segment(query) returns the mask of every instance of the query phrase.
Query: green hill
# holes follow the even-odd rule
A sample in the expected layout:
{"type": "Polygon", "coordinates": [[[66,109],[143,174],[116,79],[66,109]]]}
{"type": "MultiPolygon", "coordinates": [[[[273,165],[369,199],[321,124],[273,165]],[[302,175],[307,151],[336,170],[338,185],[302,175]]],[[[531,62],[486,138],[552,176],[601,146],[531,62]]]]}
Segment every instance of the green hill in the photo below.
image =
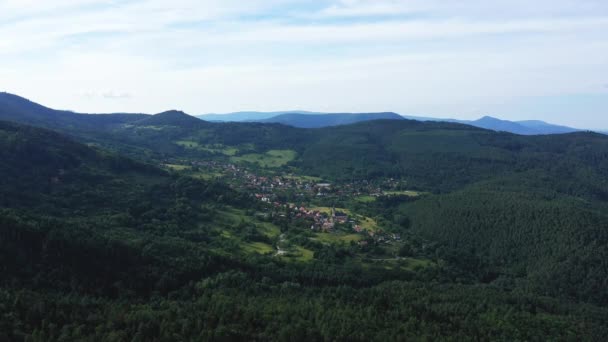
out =
{"type": "Polygon", "coordinates": [[[94,117],[73,117],[69,112],[61,114],[24,102],[33,108],[4,111],[6,117],[70,134],[0,121],[0,309],[0,340],[281,340],[296,336],[309,340],[539,340],[600,340],[608,333],[607,286],[608,227],[608,136],[583,132],[549,136],[517,136],[459,124],[402,120],[380,120],[335,127],[304,129],[277,124],[204,122],[177,111],[117,121],[95,128],[94,117]],[[241,166],[264,175],[288,174],[295,179],[326,180],[338,189],[392,181],[408,188],[390,194],[367,196],[365,201],[338,196],[320,205],[359,212],[385,232],[402,236],[390,244],[350,231],[324,235],[311,231],[309,221],[298,222],[288,208],[262,203],[246,187],[233,189],[222,181],[196,180],[194,167],[208,161],[233,170],[241,166]],[[164,171],[158,167],[173,162],[187,171],[164,171]],[[138,157],[138,162],[115,151],[138,157]]]}
{"type": "Polygon", "coordinates": [[[121,113],[111,114],[81,114],[69,111],[56,110],[48,108],[18,96],[7,93],[0,93],[0,120],[17,122],[30,125],[67,131],[75,130],[80,131],[95,131],[112,129],[124,124],[140,120],[148,116],[143,114],[125,114],[121,113]]]}

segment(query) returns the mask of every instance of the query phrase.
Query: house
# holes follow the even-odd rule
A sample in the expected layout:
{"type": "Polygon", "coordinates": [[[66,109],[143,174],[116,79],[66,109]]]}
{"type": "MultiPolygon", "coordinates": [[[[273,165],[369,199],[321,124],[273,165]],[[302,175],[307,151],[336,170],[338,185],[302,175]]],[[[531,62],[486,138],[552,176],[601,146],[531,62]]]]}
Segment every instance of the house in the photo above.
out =
{"type": "Polygon", "coordinates": [[[325,231],[331,231],[334,227],[334,223],[329,221],[327,221],[323,223],[322,228],[325,231]]]}

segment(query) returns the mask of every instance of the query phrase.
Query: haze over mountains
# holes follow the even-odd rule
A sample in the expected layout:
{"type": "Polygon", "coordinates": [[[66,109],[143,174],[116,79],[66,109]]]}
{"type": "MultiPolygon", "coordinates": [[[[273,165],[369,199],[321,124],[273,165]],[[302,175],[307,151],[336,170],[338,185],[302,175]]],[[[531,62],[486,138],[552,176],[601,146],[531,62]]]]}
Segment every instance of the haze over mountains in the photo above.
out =
{"type": "Polygon", "coordinates": [[[381,119],[400,120],[407,119],[421,121],[433,121],[459,123],[487,129],[525,135],[561,134],[574,132],[582,130],[569,127],[552,124],[537,120],[515,121],[502,120],[488,116],[472,121],[468,120],[446,119],[418,116],[402,115],[391,112],[367,113],[329,113],[297,111],[261,112],[239,112],[224,114],[208,114],[196,116],[192,116],[180,111],[172,110],[158,114],[163,116],[152,119],[149,114],[129,114],[123,113],[101,114],[84,114],[61,110],[55,110],[10,93],[0,93],[0,119],[9,120],[29,124],[35,124],[51,128],[60,125],[89,130],[93,130],[100,126],[111,126],[134,122],[147,119],[151,122],[156,122],[167,116],[178,116],[183,124],[198,124],[190,119],[195,117],[205,121],[218,122],[245,122],[278,123],[300,128],[318,128],[336,126],[381,119]]]}
{"type": "Polygon", "coordinates": [[[556,125],[537,120],[513,121],[503,120],[489,116],[485,116],[477,120],[465,120],[434,118],[421,116],[401,115],[393,112],[371,113],[329,113],[298,111],[280,111],[278,112],[239,112],[223,114],[208,114],[197,116],[198,118],[209,121],[224,122],[268,122],[279,123],[302,128],[316,128],[334,126],[378,119],[408,119],[420,121],[436,121],[460,123],[497,131],[503,131],[516,134],[527,135],[558,134],[575,132],[581,130],[569,127],[556,125]]]}

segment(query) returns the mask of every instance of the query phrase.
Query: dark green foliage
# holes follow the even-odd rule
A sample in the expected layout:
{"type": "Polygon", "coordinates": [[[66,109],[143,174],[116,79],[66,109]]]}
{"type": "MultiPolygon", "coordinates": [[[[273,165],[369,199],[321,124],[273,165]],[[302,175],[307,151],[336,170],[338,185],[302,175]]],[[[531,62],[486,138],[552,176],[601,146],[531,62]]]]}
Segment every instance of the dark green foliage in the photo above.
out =
{"type": "Polygon", "coordinates": [[[532,340],[601,340],[607,334],[608,238],[608,137],[590,133],[529,137],[487,131],[459,124],[383,120],[333,128],[301,129],[275,124],[245,123],[218,124],[196,121],[181,112],[169,112],[153,117],[108,116],[104,118],[51,110],[17,98],[1,95],[0,117],[68,132],[73,138],[140,158],[140,162],[76,142],[62,134],[0,121],[0,304],[0,340],[228,340],[532,340]],[[167,159],[227,160],[209,151],[183,148],[174,142],[183,139],[201,144],[219,144],[259,153],[274,149],[296,150],[298,158],[283,168],[305,174],[321,176],[333,183],[382,180],[391,177],[424,194],[420,197],[380,196],[365,204],[338,197],[337,202],[375,219],[384,231],[401,234],[405,241],[392,250],[390,257],[424,257],[433,267],[402,268],[409,260],[395,258],[393,267],[374,266],[372,257],[389,254],[387,248],[366,237],[367,245],[350,244],[328,245],[311,239],[310,222],[289,220],[287,209],[284,217],[269,219],[296,244],[315,253],[310,262],[286,261],[268,254],[245,253],[243,245],[255,243],[274,247],[280,238],[263,234],[251,216],[266,209],[248,194],[236,192],[221,182],[207,182],[168,173],[150,165],[165,163],[167,159]],[[239,223],[225,219],[230,209],[246,214],[239,223]]]}
{"type": "MultiPolygon", "coordinates": [[[[442,254],[466,251],[478,260],[476,273],[489,278],[478,280],[503,282],[507,280],[527,281],[527,285],[546,295],[571,297],[597,303],[608,304],[608,293],[602,289],[608,284],[608,218],[605,211],[596,209],[578,201],[560,197],[548,200],[542,196],[517,192],[499,192],[473,188],[464,191],[446,195],[428,197],[404,206],[402,212],[412,220],[412,230],[428,238],[445,244],[442,254]]],[[[471,260],[458,260],[457,254],[453,259],[454,264],[471,267],[471,260]]]]}
{"type": "Polygon", "coordinates": [[[6,93],[0,93],[0,120],[12,121],[35,126],[50,128],[66,131],[75,131],[79,132],[88,131],[109,130],[120,126],[120,125],[140,120],[148,116],[141,114],[121,114],[123,113],[98,115],[94,114],[80,114],[69,111],[54,110],[40,105],[18,96],[6,93]]]}

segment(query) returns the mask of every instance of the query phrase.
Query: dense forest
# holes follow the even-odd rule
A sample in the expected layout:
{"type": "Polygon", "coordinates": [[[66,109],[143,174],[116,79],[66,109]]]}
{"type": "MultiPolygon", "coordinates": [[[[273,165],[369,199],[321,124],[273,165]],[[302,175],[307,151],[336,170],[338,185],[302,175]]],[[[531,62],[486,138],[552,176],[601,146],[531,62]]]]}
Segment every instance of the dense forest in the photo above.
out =
{"type": "MultiPolygon", "coordinates": [[[[300,129],[277,124],[204,122],[174,110],[155,116],[124,114],[97,117],[49,109],[22,99],[4,96],[0,101],[0,165],[0,341],[62,341],[289,340],[578,340],[600,341],[608,334],[608,205],[608,137],[590,132],[548,136],[516,136],[458,124],[384,120],[317,129],[300,129]],[[373,219],[386,233],[401,236],[392,247],[370,237],[339,241],[336,235],[311,233],[309,220],[296,219],[288,207],[277,210],[221,178],[195,176],[194,165],[210,162],[264,173],[283,172],[349,186],[390,182],[422,195],[379,195],[362,201],[336,194],[331,204],[373,219]],[[260,165],[267,151],[291,151],[282,163],[260,165]],[[276,256],[288,241],[295,256],[276,256]]],[[[297,201],[297,194],[286,195],[284,201],[297,201]]]]}

